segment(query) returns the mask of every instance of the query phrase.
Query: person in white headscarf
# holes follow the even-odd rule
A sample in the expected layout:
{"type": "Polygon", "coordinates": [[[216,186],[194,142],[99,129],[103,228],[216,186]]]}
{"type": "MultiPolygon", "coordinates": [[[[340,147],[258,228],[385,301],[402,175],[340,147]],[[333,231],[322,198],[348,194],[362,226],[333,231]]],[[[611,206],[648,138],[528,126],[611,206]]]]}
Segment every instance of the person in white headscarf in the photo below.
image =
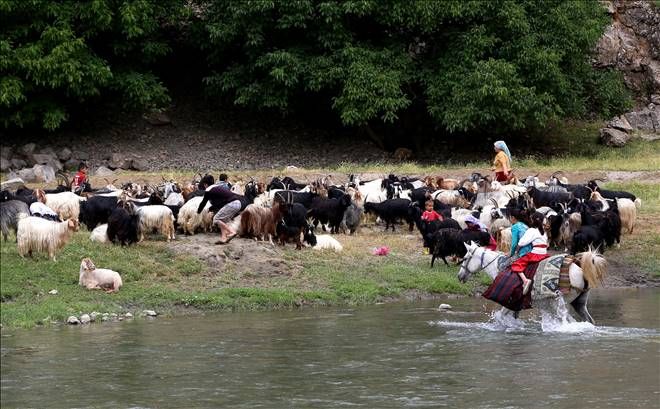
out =
{"type": "Polygon", "coordinates": [[[504,141],[496,141],[494,144],[494,150],[496,151],[496,155],[493,164],[494,165],[492,169],[496,172],[495,180],[500,182],[504,182],[508,181],[511,171],[511,155],[507,146],[504,141]]]}

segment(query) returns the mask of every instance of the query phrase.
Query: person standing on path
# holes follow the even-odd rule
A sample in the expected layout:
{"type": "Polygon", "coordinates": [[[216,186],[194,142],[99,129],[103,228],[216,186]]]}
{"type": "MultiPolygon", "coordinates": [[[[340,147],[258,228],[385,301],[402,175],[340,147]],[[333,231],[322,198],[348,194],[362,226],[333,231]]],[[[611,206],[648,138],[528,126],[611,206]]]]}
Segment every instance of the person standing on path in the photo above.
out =
{"type": "Polygon", "coordinates": [[[499,182],[504,182],[508,181],[511,171],[511,155],[507,146],[505,142],[500,140],[494,143],[494,149],[496,153],[493,164],[494,166],[490,169],[496,172],[495,180],[499,182]]]}

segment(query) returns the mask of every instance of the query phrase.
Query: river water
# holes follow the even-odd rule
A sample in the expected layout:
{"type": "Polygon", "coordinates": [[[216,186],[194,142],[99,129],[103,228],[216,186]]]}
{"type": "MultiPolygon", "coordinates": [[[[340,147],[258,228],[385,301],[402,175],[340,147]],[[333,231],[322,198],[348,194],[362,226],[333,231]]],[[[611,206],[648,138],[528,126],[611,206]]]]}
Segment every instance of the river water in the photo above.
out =
{"type": "Polygon", "coordinates": [[[440,301],[387,304],[355,308],[323,308],[268,312],[207,314],[202,316],[139,320],[71,327],[2,331],[1,408],[25,407],[164,408],[230,407],[245,408],[333,408],[354,407],[377,408],[425,407],[474,408],[652,408],[660,406],[660,290],[618,289],[593,291],[589,309],[599,325],[561,321],[526,312],[519,321],[500,317],[491,303],[479,298],[451,299],[452,311],[438,311],[440,301]]]}

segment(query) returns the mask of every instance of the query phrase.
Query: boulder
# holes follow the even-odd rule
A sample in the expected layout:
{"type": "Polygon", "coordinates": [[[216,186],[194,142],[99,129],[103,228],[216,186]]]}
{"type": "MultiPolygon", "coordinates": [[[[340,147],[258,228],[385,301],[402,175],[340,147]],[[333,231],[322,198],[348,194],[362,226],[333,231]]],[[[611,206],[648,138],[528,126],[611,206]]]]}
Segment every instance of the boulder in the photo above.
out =
{"type": "Polygon", "coordinates": [[[77,151],[72,154],[72,156],[73,158],[78,160],[79,161],[84,161],[89,160],[89,155],[87,152],[83,151],[77,151]]]}
{"type": "Polygon", "coordinates": [[[45,164],[50,166],[57,171],[63,170],[63,165],[59,160],[56,159],[52,160],[45,164]]]}
{"type": "Polygon", "coordinates": [[[8,180],[0,184],[0,189],[4,190],[9,189],[7,190],[12,190],[14,191],[20,188],[24,188],[25,186],[25,181],[19,178],[14,178],[9,180],[8,180]]]}
{"type": "Polygon", "coordinates": [[[55,180],[55,171],[53,167],[49,165],[44,165],[36,164],[32,169],[37,180],[39,182],[49,183],[55,180]]]}
{"type": "Polygon", "coordinates": [[[80,323],[83,324],[88,324],[91,322],[91,318],[89,314],[82,314],[80,317],[80,323]]]}
{"type": "Polygon", "coordinates": [[[13,151],[13,148],[10,146],[3,146],[1,147],[0,148],[0,157],[4,158],[8,160],[11,159],[13,151]]]}
{"type": "Polygon", "coordinates": [[[610,128],[602,128],[600,131],[600,136],[602,143],[608,146],[617,147],[623,147],[632,137],[627,133],[616,129],[610,128]]]}
{"type": "Polygon", "coordinates": [[[152,113],[146,114],[142,117],[150,124],[156,126],[160,126],[169,125],[172,123],[170,118],[164,113],[158,112],[154,112],[152,113]]]}
{"type": "Polygon", "coordinates": [[[126,159],[124,155],[117,153],[113,153],[108,160],[107,167],[114,170],[119,168],[124,169],[130,169],[132,164],[132,159],[126,159]]]}
{"type": "Polygon", "coordinates": [[[65,162],[71,159],[72,157],[72,151],[69,149],[65,147],[63,148],[57,152],[57,156],[60,160],[65,162]]]}
{"type": "Polygon", "coordinates": [[[655,130],[654,123],[654,118],[655,111],[652,111],[647,108],[639,111],[627,112],[629,113],[623,114],[633,129],[646,130],[655,130]]]}
{"type": "Polygon", "coordinates": [[[68,160],[63,165],[65,170],[77,170],[80,161],[72,158],[68,160]]]}
{"type": "Polygon", "coordinates": [[[25,168],[18,171],[18,177],[28,183],[33,183],[37,182],[37,177],[33,169],[34,168],[25,168]]]}
{"type": "Polygon", "coordinates": [[[80,320],[75,316],[69,316],[66,322],[70,325],[78,325],[80,324],[80,320]]]}
{"type": "Polygon", "coordinates": [[[626,118],[622,115],[623,116],[616,117],[610,121],[607,125],[608,127],[612,128],[626,132],[630,132],[634,130],[626,118]]]}
{"type": "Polygon", "coordinates": [[[10,162],[11,163],[11,167],[15,169],[22,169],[26,167],[27,167],[27,163],[25,160],[17,158],[13,158],[10,162]]]}
{"type": "Polygon", "coordinates": [[[113,170],[103,166],[100,166],[95,170],[94,175],[100,177],[105,177],[114,175],[114,174],[113,170]]]}
{"type": "Polygon", "coordinates": [[[4,157],[0,157],[0,170],[1,172],[5,172],[9,170],[11,166],[11,162],[7,159],[4,157]]]}
{"type": "Polygon", "coordinates": [[[35,164],[47,164],[54,161],[58,161],[57,157],[54,153],[52,154],[48,153],[44,154],[45,153],[40,153],[38,154],[33,154],[27,159],[31,159],[34,163],[35,164]]]}
{"type": "Polygon", "coordinates": [[[34,143],[29,143],[22,146],[19,151],[20,153],[21,154],[27,157],[28,156],[34,153],[35,147],[36,149],[36,144],[34,143]]]}
{"type": "Polygon", "coordinates": [[[50,155],[56,157],[57,157],[57,155],[55,151],[52,147],[46,147],[39,150],[40,155],[41,154],[50,155]]]}
{"type": "Polygon", "coordinates": [[[148,161],[144,159],[133,159],[131,169],[138,171],[147,171],[149,167],[148,161]]]}

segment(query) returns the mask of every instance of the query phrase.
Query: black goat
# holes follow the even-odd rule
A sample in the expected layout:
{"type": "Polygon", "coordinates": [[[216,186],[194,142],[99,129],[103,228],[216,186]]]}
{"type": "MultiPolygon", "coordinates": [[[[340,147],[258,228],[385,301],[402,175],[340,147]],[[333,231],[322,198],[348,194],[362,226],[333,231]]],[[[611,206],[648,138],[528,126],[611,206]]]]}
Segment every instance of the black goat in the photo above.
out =
{"type": "Polygon", "coordinates": [[[30,215],[28,205],[21,201],[17,200],[0,201],[0,227],[4,240],[7,241],[10,229],[14,231],[16,238],[18,218],[19,214],[23,213],[28,216],[30,215]]]}
{"type": "Polygon", "coordinates": [[[282,204],[281,209],[283,217],[277,224],[276,231],[280,244],[284,246],[287,241],[292,240],[296,243],[296,249],[302,249],[302,245],[301,236],[305,230],[309,229],[306,217],[307,213],[307,209],[300,203],[289,203],[287,204],[282,204]]]}
{"type": "Polygon", "coordinates": [[[414,220],[410,210],[411,201],[407,199],[392,199],[379,203],[366,202],[364,206],[365,213],[374,213],[387,223],[386,224],[385,230],[386,232],[391,224],[393,232],[395,229],[395,224],[398,220],[405,219],[409,226],[409,231],[413,231],[414,220]]]}
{"type": "Polygon", "coordinates": [[[465,244],[473,241],[482,246],[489,244],[490,240],[490,235],[484,231],[465,230],[461,230],[453,228],[445,228],[437,231],[431,236],[429,242],[432,252],[431,267],[433,267],[436,258],[441,258],[447,266],[446,256],[451,256],[464,257],[467,251],[465,244]]]}
{"type": "Polygon", "coordinates": [[[553,192],[543,191],[540,190],[535,187],[531,186],[527,188],[527,193],[531,198],[535,207],[538,208],[545,206],[550,207],[554,209],[558,207],[560,203],[564,204],[568,202],[573,199],[572,193],[553,192]]]}
{"type": "Polygon", "coordinates": [[[601,189],[597,184],[595,180],[590,180],[586,186],[593,191],[598,191],[603,198],[615,200],[615,199],[626,198],[636,202],[637,198],[634,194],[624,191],[616,191],[601,189]]]}
{"type": "Polygon", "coordinates": [[[459,223],[455,219],[447,218],[442,221],[438,220],[430,222],[424,222],[420,220],[420,222],[416,224],[422,236],[423,240],[423,247],[431,249],[433,246],[433,236],[438,230],[450,228],[461,230],[459,223]]]}
{"type": "Polygon", "coordinates": [[[350,235],[356,232],[361,220],[362,213],[362,209],[358,207],[354,202],[344,211],[343,219],[340,226],[344,232],[348,230],[350,235]]]}
{"type": "MultiPolygon", "coordinates": [[[[338,233],[345,211],[351,205],[351,199],[349,195],[345,194],[339,199],[324,199],[317,196],[312,202],[312,206],[307,215],[313,219],[314,228],[317,228],[319,221],[322,225],[328,223],[331,229],[331,233],[338,233]]],[[[322,228],[325,232],[325,227],[322,228]]]]}
{"type": "Polygon", "coordinates": [[[590,246],[600,251],[602,255],[605,250],[605,236],[601,229],[597,226],[581,226],[575,233],[573,236],[571,246],[571,253],[575,254],[579,252],[587,251],[590,246]]]}
{"type": "Polygon", "coordinates": [[[275,192],[274,200],[281,204],[292,203],[298,203],[303,205],[307,209],[311,209],[313,200],[319,195],[311,192],[299,192],[287,190],[275,192]]]}
{"type": "Polygon", "coordinates": [[[94,229],[97,225],[107,223],[110,215],[117,206],[118,198],[114,196],[93,196],[84,201],[80,201],[80,209],[79,220],[81,224],[85,224],[90,231],[94,229]]]}
{"type": "Polygon", "coordinates": [[[138,242],[138,225],[139,223],[138,216],[131,211],[131,206],[130,204],[123,206],[122,202],[119,202],[119,206],[113,210],[108,219],[108,225],[107,232],[108,238],[111,242],[123,245],[128,245],[138,242]]]}
{"type": "Polygon", "coordinates": [[[288,176],[283,178],[281,182],[282,182],[287,190],[293,190],[297,191],[302,189],[306,187],[308,185],[306,184],[298,183],[290,177],[289,178],[288,176]]]}
{"type": "Polygon", "coordinates": [[[332,187],[328,188],[327,193],[329,199],[339,199],[345,195],[346,193],[344,189],[339,187],[334,186],[330,186],[332,187]]]}

